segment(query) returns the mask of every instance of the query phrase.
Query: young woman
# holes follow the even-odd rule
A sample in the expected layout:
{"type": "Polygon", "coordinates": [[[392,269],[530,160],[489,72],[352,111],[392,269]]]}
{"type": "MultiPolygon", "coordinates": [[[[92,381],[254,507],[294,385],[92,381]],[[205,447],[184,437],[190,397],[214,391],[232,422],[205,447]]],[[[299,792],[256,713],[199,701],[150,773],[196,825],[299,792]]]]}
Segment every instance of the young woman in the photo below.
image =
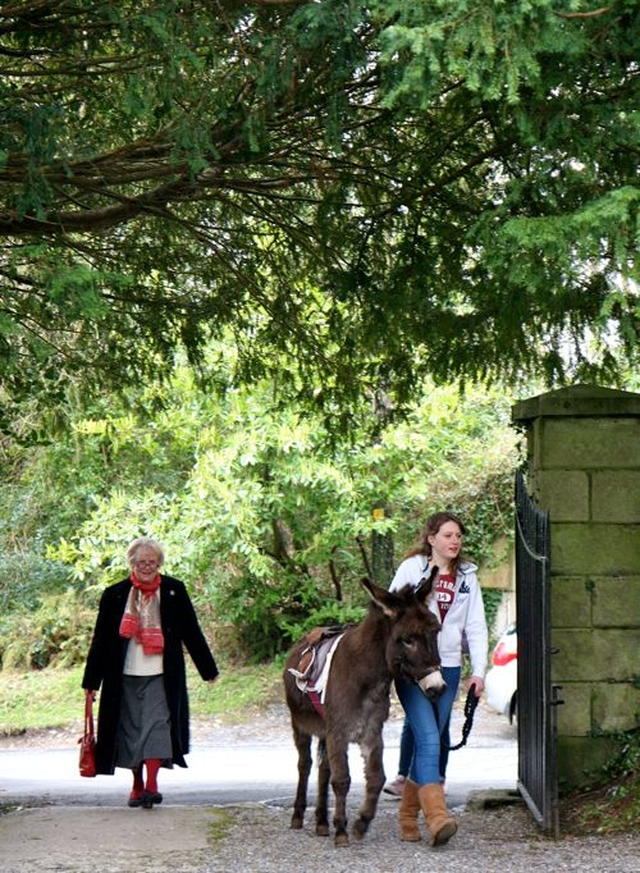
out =
{"type": "Polygon", "coordinates": [[[420,540],[401,563],[391,583],[390,590],[398,590],[406,586],[418,587],[434,564],[440,569],[430,607],[440,620],[441,628],[438,642],[443,674],[447,687],[443,695],[432,704],[417,687],[400,679],[396,683],[396,690],[406,715],[400,759],[412,757],[408,775],[404,781],[399,815],[401,839],[412,841],[422,839],[417,819],[421,809],[425,817],[432,845],[443,845],[456,833],[457,823],[446,808],[443,785],[447,760],[449,720],[460,682],[464,633],[468,647],[472,673],[467,686],[474,686],[476,697],[482,693],[487,662],[488,634],[481,592],[476,573],[478,567],[463,557],[461,549],[465,527],[459,518],[451,512],[437,512],[427,519],[420,540]]]}
{"type": "Polygon", "coordinates": [[[159,767],[176,765],[187,767],[184,756],[189,750],[189,713],[183,644],[188,651],[202,678],[212,683],[218,675],[216,663],[198,623],[194,609],[183,582],[159,572],[165,559],[162,547],[151,538],[137,538],[127,549],[130,576],[103,591],[82,684],[87,694],[94,694],[102,686],[98,720],[96,760],[98,774],[112,774],[117,766],[133,771],[133,785],[128,801],[128,806],[148,808],[163,801],[157,782],[159,767]]]}

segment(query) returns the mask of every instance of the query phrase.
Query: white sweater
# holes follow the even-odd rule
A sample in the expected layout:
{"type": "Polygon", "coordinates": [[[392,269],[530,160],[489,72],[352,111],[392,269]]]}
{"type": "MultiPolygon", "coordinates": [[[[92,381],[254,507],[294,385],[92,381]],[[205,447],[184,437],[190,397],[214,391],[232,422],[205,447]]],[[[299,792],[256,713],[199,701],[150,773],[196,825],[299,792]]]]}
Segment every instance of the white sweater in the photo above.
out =
{"type": "MultiPolygon", "coordinates": [[[[465,632],[468,643],[472,675],[484,678],[487,666],[488,634],[481,591],[477,576],[477,566],[469,562],[463,562],[457,572],[453,602],[447,612],[438,637],[438,645],[442,667],[456,667],[462,665],[462,633],[465,632]]],[[[426,555],[418,554],[405,559],[399,566],[390,586],[390,591],[397,591],[407,585],[417,588],[423,578],[427,578],[429,573],[429,561],[426,555]]],[[[440,619],[440,613],[435,599],[432,595],[429,600],[429,609],[440,619]]]]}

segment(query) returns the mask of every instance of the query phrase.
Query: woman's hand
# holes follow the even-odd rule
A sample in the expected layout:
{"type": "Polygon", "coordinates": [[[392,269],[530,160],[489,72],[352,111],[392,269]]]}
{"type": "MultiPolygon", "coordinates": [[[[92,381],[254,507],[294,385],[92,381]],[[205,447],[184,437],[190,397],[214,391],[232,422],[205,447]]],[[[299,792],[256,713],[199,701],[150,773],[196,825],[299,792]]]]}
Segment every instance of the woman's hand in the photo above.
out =
{"type": "Polygon", "coordinates": [[[480,697],[484,689],[484,681],[481,677],[475,676],[471,676],[467,683],[467,689],[470,689],[473,685],[475,689],[475,695],[478,699],[480,697]]]}

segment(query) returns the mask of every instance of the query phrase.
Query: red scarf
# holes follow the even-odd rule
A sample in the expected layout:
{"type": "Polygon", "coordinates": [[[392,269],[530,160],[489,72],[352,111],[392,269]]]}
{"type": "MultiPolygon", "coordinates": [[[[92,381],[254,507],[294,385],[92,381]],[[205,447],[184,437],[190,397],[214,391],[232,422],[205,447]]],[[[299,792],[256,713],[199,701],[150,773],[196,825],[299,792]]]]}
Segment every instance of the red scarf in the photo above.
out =
{"type": "Polygon", "coordinates": [[[132,585],[121,622],[119,631],[121,636],[129,639],[135,637],[136,641],[141,644],[146,655],[162,654],[164,647],[164,640],[161,625],[160,614],[159,589],[161,578],[158,573],[151,583],[142,583],[132,571],[130,578],[132,585]]]}

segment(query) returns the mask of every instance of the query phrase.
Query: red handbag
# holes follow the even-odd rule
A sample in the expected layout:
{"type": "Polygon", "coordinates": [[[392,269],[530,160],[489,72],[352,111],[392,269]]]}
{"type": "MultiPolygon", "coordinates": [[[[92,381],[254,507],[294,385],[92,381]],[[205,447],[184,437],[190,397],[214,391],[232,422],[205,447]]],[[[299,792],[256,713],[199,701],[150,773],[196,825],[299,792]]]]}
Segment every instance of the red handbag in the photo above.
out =
{"type": "Polygon", "coordinates": [[[79,764],[80,775],[84,777],[96,777],[95,745],[94,724],[92,707],[94,691],[87,691],[85,701],[84,735],[77,741],[81,745],[79,764]]]}

